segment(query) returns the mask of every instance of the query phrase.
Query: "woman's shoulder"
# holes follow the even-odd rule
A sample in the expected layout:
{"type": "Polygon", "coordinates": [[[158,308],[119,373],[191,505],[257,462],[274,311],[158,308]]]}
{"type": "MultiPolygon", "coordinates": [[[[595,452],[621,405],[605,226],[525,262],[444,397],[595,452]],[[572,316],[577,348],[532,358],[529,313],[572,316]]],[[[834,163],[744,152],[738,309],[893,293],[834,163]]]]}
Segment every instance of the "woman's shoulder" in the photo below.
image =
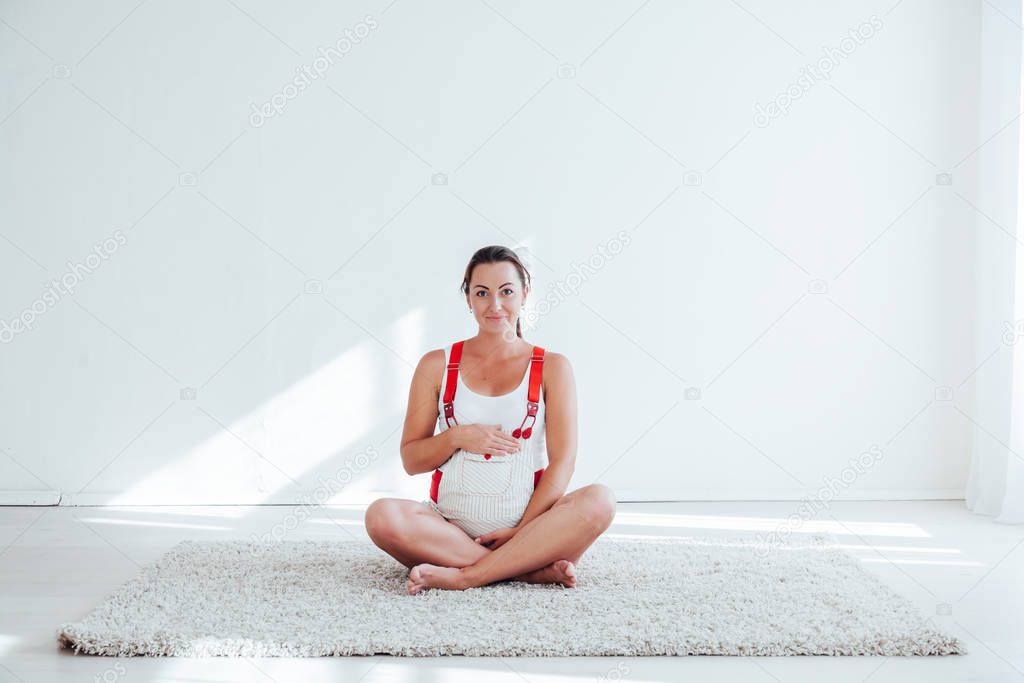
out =
{"type": "Polygon", "coordinates": [[[445,365],[446,349],[441,348],[429,351],[424,354],[419,361],[417,366],[415,372],[424,376],[439,379],[443,373],[445,365]]]}
{"type": "Polygon", "coordinates": [[[553,377],[559,379],[571,378],[572,374],[572,366],[567,356],[561,353],[550,351],[545,348],[544,355],[544,383],[547,384],[547,377],[553,377]]]}
{"type": "Polygon", "coordinates": [[[420,358],[420,364],[430,367],[442,367],[445,363],[447,348],[439,348],[427,352],[420,358]]]}
{"type": "Polygon", "coordinates": [[[565,355],[557,352],[551,352],[545,349],[544,358],[544,368],[542,378],[542,396],[546,404],[549,396],[565,396],[567,392],[575,392],[575,382],[570,362],[565,355]]]}
{"type": "Polygon", "coordinates": [[[539,345],[533,345],[536,347],[544,349],[543,359],[546,366],[549,364],[559,366],[568,364],[569,362],[568,358],[563,354],[552,350],[546,347],[539,345]]]}

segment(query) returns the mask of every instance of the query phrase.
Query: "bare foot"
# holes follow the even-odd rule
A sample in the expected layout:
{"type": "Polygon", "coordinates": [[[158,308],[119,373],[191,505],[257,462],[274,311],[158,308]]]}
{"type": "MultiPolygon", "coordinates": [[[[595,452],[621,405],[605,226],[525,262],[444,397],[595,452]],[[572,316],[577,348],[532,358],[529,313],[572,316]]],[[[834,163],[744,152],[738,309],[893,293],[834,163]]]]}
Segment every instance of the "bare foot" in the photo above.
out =
{"type": "Polygon", "coordinates": [[[426,588],[438,588],[452,590],[463,590],[465,587],[462,580],[462,573],[460,568],[443,567],[424,563],[416,565],[411,569],[407,582],[407,590],[409,595],[414,595],[426,588]]]}
{"type": "Polygon", "coordinates": [[[547,566],[520,576],[514,579],[530,583],[558,583],[567,588],[574,588],[576,584],[575,565],[568,560],[558,560],[547,566]]]}

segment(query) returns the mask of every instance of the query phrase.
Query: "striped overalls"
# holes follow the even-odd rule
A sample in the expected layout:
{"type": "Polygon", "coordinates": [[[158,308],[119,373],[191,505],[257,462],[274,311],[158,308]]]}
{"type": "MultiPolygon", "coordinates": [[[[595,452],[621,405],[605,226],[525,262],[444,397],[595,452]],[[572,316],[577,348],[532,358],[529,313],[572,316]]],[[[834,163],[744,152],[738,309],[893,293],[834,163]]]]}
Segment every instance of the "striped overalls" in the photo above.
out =
{"type": "Polygon", "coordinates": [[[500,424],[504,432],[519,440],[519,451],[506,455],[469,452],[459,449],[432,473],[429,500],[422,501],[474,538],[500,528],[513,527],[519,522],[548,463],[545,439],[544,403],[541,389],[544,349],[535,345],[529,367],[518,387],[510,393],[499,396],[487,396],[475,393],[464,384],[458,373],[463,343],[459,341],[445,347],[446,365],[439,397],[439,429],[443,431],[457,424],[500,424]]]}

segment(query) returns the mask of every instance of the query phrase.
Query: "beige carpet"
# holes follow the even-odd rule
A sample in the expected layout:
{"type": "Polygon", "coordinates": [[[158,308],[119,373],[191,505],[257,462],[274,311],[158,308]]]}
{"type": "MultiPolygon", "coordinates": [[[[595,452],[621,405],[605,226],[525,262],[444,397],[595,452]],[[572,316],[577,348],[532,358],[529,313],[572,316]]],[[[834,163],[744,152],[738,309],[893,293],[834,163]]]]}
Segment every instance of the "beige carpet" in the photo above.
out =
{"type": "Polygon", "coordinates": [[[504,582],[462,592],[429,590],[412,597],[404,593],[408,570],[367,541],[293,541],[263,545],[245,541],[184,541],[117,590],[81,621],[61,625],[57,634],[59,644],[79,652],[103,655],[195,656],[448,655],[553,656],[574,655],[938,655],[966,653],[961,641],[943,631],[861,567],[859,560],[832,546],[833,540],[823,535],[758,554],[755,539],[694,537],[655,541],[599,539],[579,563],[577,588],[504,582]]]}

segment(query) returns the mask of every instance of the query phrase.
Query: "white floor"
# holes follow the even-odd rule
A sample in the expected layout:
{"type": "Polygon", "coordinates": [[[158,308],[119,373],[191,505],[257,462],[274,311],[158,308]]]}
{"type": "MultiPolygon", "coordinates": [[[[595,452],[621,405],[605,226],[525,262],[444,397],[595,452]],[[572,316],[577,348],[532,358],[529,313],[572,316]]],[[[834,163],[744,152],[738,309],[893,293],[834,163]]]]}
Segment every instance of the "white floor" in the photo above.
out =
{"type": "MultiPolygon", "coordinates": [[[[54,634],[58,624],[80,618],[112,590],[182,539],[259,538],[287,520],[303,520],[284,536],[289,539],[350,535],[368,540],[362,525],[362,508],[228,507],[0,508],[0,681],[245,681],[318,683],[322,681],[404,682],[474,681],[479,677],[521,683],[547,683],[551,681],[728,681],[792,683],[828,679],[829,683],[903,681],[1024,681],[1024,525],[1001,525],[966,511],[963,501],[834,503],[800,528],[800,532],[829,529],[877,575],[966,642],[972,653],[966,656],[889,658],[813,657],[751,658],[710,657],[586,658],[418,658],[372,657],[301,659],[212,659],[108,658],[77,655],[56,648],[54,634]]],[[[615,522],[607,533],[637,535],[725,535],[770,532],[798,509],[798,503],[732,503],[620,504],[615,522]]],[[[566,628],[586,628],[586,624],[566,624],[566,628]]]]}

